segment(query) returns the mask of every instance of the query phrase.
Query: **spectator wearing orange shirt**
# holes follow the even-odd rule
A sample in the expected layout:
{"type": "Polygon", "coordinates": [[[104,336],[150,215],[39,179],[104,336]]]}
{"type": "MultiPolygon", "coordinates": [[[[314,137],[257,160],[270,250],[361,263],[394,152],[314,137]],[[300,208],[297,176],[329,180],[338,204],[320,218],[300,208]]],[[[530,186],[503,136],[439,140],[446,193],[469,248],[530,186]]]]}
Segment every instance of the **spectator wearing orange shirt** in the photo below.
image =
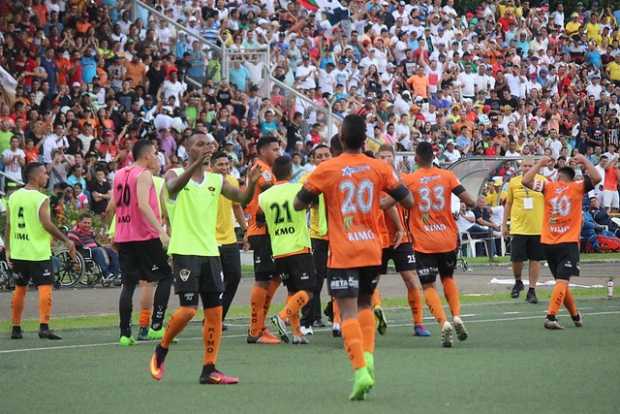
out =
{"type": "Polygon", "coordinates": [[[131,61],[125,62],[126,78],[130,80],[131,87],[134,88],[140,85],[144,85],[146,74],[146,67],[140,58],[140,57],[135,54],[132,57],[131,61]]]}
{"type": "Polygon", "coordinates": [[[416,97],[422,97],[425,101],[428,97],[428,90],[429,84],[428,77],[425,75],[423,66],[419,66],[416,70],[416,73],[410,77],[407,81],[407,83],[414,93],[416,97]]]}

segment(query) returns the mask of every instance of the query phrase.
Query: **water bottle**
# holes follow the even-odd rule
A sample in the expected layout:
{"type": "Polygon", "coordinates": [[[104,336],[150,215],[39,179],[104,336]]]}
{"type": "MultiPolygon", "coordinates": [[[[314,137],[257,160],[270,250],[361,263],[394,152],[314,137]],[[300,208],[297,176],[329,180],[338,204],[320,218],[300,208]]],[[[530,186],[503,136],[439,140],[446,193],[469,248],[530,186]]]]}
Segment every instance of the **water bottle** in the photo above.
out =
{"type": "Polygon", "coordinates": [[[614,279],[612,278],[610,278],[607,284],[608,293],[607,294],[608,299],[612,299],[613,297],[614,283],[614,279]]]}

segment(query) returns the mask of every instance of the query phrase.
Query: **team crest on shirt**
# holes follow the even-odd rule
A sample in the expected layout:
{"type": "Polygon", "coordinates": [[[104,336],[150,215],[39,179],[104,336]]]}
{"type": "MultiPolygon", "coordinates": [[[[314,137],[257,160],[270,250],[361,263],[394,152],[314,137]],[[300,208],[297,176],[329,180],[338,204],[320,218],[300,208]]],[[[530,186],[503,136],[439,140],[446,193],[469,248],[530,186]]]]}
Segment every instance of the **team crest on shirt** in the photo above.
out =
{"type": "Polygon", "coordinates": [[[353,217],[351,216],[345,216],[343,219],[343,225],[346,230],[348,230],[352,227],[353,221],[353,217]]]}
{"type": "Polygon", "coordinates": [[[207,188],[209,189],[208,190],[212,192],[216,191],[215,190],[215,187],[211,186],[207,188]]]}
{"type": "Polygon", "coordinates": [[[186,282],[191,274],[191,270],[187,269],[181,269],[179,272],[179,278],[182,280],[180,281],[186,282]]]}

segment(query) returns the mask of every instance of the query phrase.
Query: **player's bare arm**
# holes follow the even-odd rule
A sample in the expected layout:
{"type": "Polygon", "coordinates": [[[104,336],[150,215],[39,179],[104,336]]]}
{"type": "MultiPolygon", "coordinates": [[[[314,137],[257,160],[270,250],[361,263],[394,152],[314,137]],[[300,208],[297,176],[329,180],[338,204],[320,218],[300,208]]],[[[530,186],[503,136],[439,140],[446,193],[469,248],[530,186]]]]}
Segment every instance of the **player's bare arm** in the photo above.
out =
{"type": "Polygon", "coordinates": [[[467,207],[471,208],[475,208],[476,206],[476,201],[474,197],[466,191],[462,185],[453,189],[452,193],[458,197],[461,201],[465,203],[467,207]]]}
{"type": "Polygon", "coordinates": [[[149,200],[149,190],[153,183],[151,171],[145,170],[137,177],[137,197],[139,210],[146,218],[149,222],[159,233],[162,244],[166,245],[169,239],[167,234],[157,218],[156,214],[151,207],[149,200]]]}
{"type": "Polygon", "coordinates": [[[248,174],[248,184],[246,189],[242,192],[236,187],[224,180],[222,187],[222,195],[227,198],[244,206],[245,206],[251,201],[255,191],[257,183],[261,174],[260,166],[254,165],[248,174]]]}
{"type": "MultiPolygon", "coordinates": [[[[553,160],[549,157],[545,156],[538,161],[535,165],[524,174],[522,181],[522,183],[525,187],[535,191],[542,192],[543,188],[542,185],[535,185],[535,176],[539,173],[540,169],[553,160]],[[541,188],[534,188],[539,187],[541,188]]],[[[600,182],[600,175],[599,180],[600,182]]]]}
{"type": "Polygon", "coordinates": [[[394,250],[399,247],[402,242],[405,234],[405,230],[400,219],[397,208],[393,206],[385,210],[386,214],[393,223],[396,229],[395,234],[394,240],[392,240],[394,250]]]}
{"type": "Polygon", "coordinates": [[[294,209],[298,211],[306,209],[310,207],[315,201],[318,195],[309,190],[304,186],[298,193],[295,199],[294,204],[294,209]]]}
{"type": "Polygon", "coordinates": [[[174,171],[171,170],[165,175],[166,185],[170,199],[175,199],[177,194],[185,187],[191,178],[197,171],[201,171],[205,161],[209,157],[209,153],[205,151],[202,155],[189,166],[179,177],[174,171]]]}
{"type": "Polygon", "coordinates": [[[50,213],[49,204],[49,199],[44,201],[39,210],[39,219],[42,225],[47,232],[55,239],[63,242],[68,250],[70,255],[75,258],[76,252],[75,244],[53,224],[50,213]]]}
{"type": "Polygon", "coordinates": [[[597,185],[601,180],[601,176],[597,170],[594,166],[586,157],[581,154],[576,154],[574,158],[577,163],[582,165],[585,169],[587,174],[590,178],[592,185],[593,186],[597,185]]]}
{"type": "Polygon", "coordinates": [[[507,237],[509,235],[508,220],[511,215],[512,203],[513,202],[509,199],[505,202],[504,211],[502,222],[502,232],[503,236],[507,237]]]}

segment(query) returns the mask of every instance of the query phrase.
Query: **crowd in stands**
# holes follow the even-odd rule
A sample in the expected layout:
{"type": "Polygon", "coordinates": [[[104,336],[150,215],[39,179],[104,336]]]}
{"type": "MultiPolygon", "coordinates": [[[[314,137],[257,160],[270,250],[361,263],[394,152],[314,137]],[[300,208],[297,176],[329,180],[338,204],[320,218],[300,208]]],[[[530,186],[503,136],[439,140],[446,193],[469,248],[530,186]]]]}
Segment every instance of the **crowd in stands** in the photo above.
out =
{"type": "MultiPolygon", "coordinates": [[[[557,166],[571,163],[571,155],[578,150],[597,164],[618,158],[620,110],[620,12],[587,0],[566,11],[562,2],[506,0],[483,0],[465,11],[452,0],[330,0],[304,1],[268,0],[159,0],[146,3],[174,21],[215,44],[238,52],[270,47],[270,74],[309,98],[304,101],[276,86],[267,95],[258,87],[263,73],[251,57],[233,62],[227,74],[222,73],[222,55],[158,16],[125,0],[0,0],[0,67],[18,81],[13,93],[3,84],[3,101],[0,105],[0,165],[9,178],[20,179],[24,163],[39,160],[48,166],[57,215],[62,215],[62,205],[100,215],[110,199],[110,184],[116,170],[131,163],[131,147],[140,137],[156,142],[163,172],[186,162],[185,141],[196,129],[212,135],[233,162],[233,174],[240,179],[255,153],[254,143],[260,136],[273,135],[281,138],[282,150],[294,156],[296,176],[307,169],[307,155],[312,146],[330,139],[326,122],[308,102],[342,116],[353,112],[367,117],[367,134],[374,142],[391,144],[400,151],[412,151],[421,140],[433,143],[438,162],[451,163],[463,157],[549,155],[556,161],[542,173],[552,179],[557,166]]],[[[493,227],[482,204],[471,225],[493,227]]],[[[500,186],[513,172],[508,166],[498,172],[500,186]]]]}

